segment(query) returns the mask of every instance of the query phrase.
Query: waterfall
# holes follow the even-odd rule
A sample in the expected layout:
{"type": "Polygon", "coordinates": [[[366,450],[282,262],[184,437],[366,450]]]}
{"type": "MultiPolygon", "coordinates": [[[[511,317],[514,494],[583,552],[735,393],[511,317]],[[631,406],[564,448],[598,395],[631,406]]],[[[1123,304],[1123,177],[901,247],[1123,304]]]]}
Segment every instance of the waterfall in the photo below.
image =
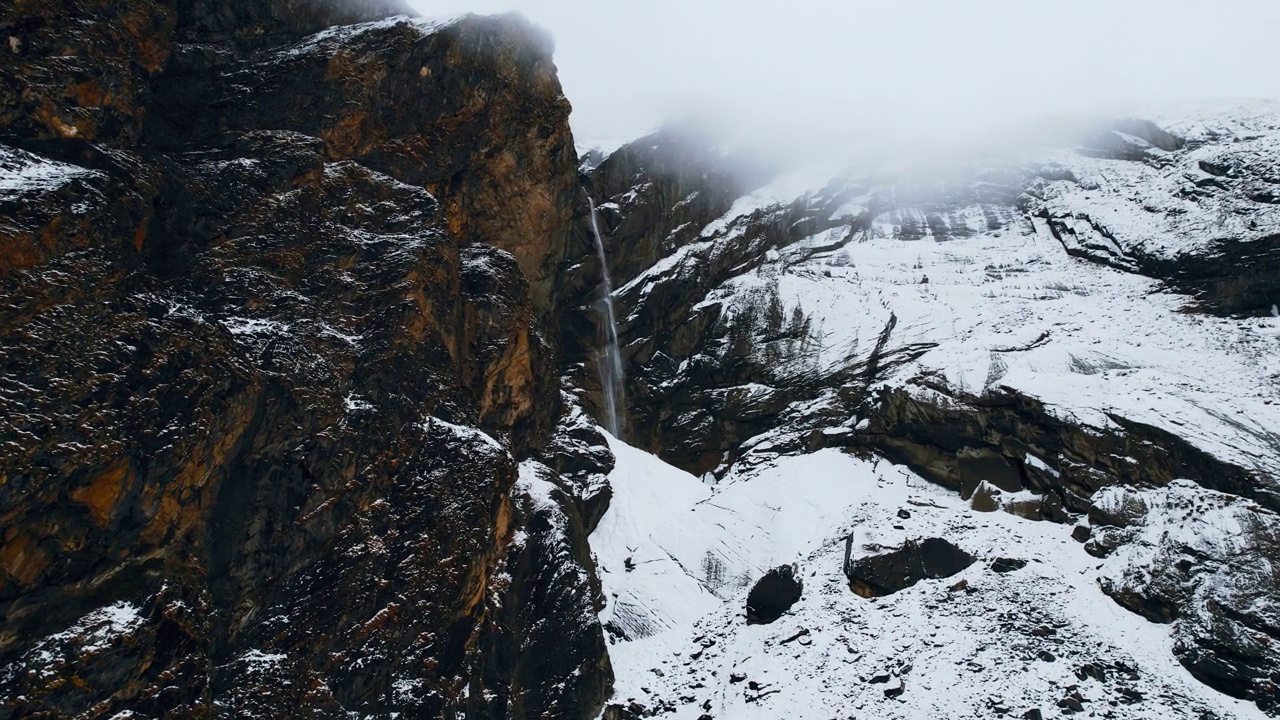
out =
{"type": "Polygon", "coordinates": [[[601,310],[603,318],[604,337],[597,364],[603,392],[605,416],[603,420],[606,430],[615,437],[620,437],[624,423],[624,369],[618,340],[616,320],[613,298],[613,289],[602,239],[598,226],[596,209],[593,201],[589,197],[591,227],[599,258],[602,276],[602,288],[601,310]]]}

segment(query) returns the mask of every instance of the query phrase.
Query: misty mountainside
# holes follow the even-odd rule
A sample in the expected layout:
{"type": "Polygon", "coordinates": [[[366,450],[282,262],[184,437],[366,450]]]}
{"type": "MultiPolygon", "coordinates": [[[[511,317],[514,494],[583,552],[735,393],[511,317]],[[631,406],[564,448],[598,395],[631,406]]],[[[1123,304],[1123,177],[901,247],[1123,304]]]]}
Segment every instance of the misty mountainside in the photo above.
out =
{"type": "Polygon", "coordinates": [[[0,16],[0,718],[454,718],[1043,717],[1263,717],[1277,712],[1280,416],[1276,408],[1280,110],[1263,104],[1109,123],[1067,146],[963,163],[788,174],[700,135],[667,129],[606,154],[577,152],[549,35],[518,15],[429,20],[407,16],[398,2],[327,0],[18,0],[0,16]]]}
{"type": "Polygon", "coordinates": [[[800,173],[769,179],[741,160],[674,130],[661,131],[584,164],[610,260],[629,407],[625,438],[666,464],[614,444],[613,503],[592,539],[609,605],[603,614],[617,680],[615,718],[672,713],[677,717],[1053,717],[1081,712],[1106,717],[1251,717],[1275,711],[1279,675],[1276,556],[1280,431],[1276,250],[1280,108],[1259,104],[1178,117],[1107,122],[1072,144],[965,163],[915,164],[828,176],[800,173]],[[755,582],[779,566],[803,581],[801,598],[773,624],[747,624],[755,582]]]}

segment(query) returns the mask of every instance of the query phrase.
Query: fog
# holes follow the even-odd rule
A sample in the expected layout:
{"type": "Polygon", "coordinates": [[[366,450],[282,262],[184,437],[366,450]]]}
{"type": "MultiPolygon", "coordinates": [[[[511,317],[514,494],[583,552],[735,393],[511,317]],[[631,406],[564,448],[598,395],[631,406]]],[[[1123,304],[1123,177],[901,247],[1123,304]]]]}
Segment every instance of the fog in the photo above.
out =
{"type": "Polygon", "coordinates": [[[1186,104],[1280,97],[1280,3],[1275,0],[892,0],[736,0],[472,0],[410,0],[426,16],[517,11],[554,33],[560,78],[574,109],[571,122],[580,147],[612,146],[641,135],[667,121],[699,118],[731,137],[797,157],[856,154],[874,149],[955,148],[1026,138],[1045,128],[1059,128],[1102,115],[1150,115],[1186,104]]]}

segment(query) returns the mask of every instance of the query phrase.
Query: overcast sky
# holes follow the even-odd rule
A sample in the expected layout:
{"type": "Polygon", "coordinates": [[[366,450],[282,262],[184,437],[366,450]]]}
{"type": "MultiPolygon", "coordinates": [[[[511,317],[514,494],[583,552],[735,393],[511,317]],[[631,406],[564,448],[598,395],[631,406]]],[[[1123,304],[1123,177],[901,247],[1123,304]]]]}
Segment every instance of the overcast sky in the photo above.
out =
{"type": "Polygon", "coordinates": [[[744,134],[802,150],[876,142],[957,142],[1045,116],[1146,112],[1152,105],[1207,99],[1280,98],[1280,0],[625,0],[409,0],[426,16],[517,10],[554,33],[560,78],[574,109],[572,124],[580,145],[617,142],[639,136],[670,118],[699,115],[744,134]]]}

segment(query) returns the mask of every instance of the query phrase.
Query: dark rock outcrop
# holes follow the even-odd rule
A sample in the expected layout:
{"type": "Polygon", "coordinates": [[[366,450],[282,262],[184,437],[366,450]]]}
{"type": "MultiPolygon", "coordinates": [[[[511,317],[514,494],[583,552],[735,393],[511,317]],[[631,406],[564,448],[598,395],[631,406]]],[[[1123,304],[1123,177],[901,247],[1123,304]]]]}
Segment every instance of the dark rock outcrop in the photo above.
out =
{"type": "Polygon", "coordinates": [[[804,584],[796,575],[796,567],[789,565],[774,568],[765,573],[753,586],[748,595],[746,603],[746,616],[748,624],[767,624],[776,620],[789,610],[801,596],[804,584]]]}
{"type": "Polygon", "coordinates": [[[526,463],[517,489],[513,526],[521,528],[522,536],[510,546],[499,586],[506,582],[494,619],[495,632],[476,653],[484,664],[482,675],[498,682],[498,697],[470,710],[479,717],[496,712],[496,717],[593,717],[600,712],[600,702],[610,695],[613,675],[597,615],[604,603],[587,539],[591,527],[578,511],[581,501],[562,477],[539,463],[526,463]]]}
{"type": "Polygon", "coordinates": [[[856,559],[848,565],[846,572],[852,591],[863,597],[877,597],[891,594],[912,586],[922,580],[950,577],[970,566],[976,559],[963,550],[940,538],[928,538],[921,541],[909,541],[897,549],[856,559]]]}
{"type": "Polygon", "coordinates": [[[1160,162],[1159,151],[1170,153],[1180,150],[1188,144],[1185,139],[1169,132],[1152,121],[1139,118],[1127,118],[1108,123],[1084,139],[1076,151],[1084,155],[1101,158],[1126,161],[1160,162]]]}
{"type": "Polygon", "coordinates": [[[1280,300],[1280,233],[1246,242],[1232,238],[1219,239],[1200,252],[1182,254],[1169,259],[1138,255],[1138,262],[1145,272],[1166,280],[1171,288],[1195,299],[1193,307],[1198,310],[1225,315],[1269,315],[1280,300]]]}
{"type": "Polygon", "coordinates": [[[303,36],[334,23],[382,18],[391,5],[286,0],[116,3],[21,1],[2,18],[10,42],[0,65],[0,167],[9,177],[0,196],[0,512],[0,717],[69,717],[92,713],[180,717],[389,715],[493,717],[592,717],[607,697],[612,677],[596,613],[600,599],[584,538],[609,501],[598,476],[610,466],[607,449],[565,459],[591,440],[565,416],[547,321],[572,277],[561,269],[584,235],[566,102],[555,79],[547,37],[519,18],[465,19],[437,28],[402,18],[303,36]],[[529,474],[552,492],[531,493],[529,474]]]}
{"type": "Polygon", "coordinates": [[[1128,485],[1163,485],[1176,478],[1193,478],[1208,488],[1251,498],[1271,508],[1280,508],[1280,498],[1251,471],[1217,459],[1167,431],[1112,415],[1113,429],[1093,428],[1055,418],[1035,399],[1005,389],[975,397],[950,390],[922,377],[915,392],[897,387],[883,390],[868,410],[869,426],[855,440],[909,467],[930,480],[968,496],[984,481],[1010,493],[1030,488],[1043,496],[1036,507],[1008,507],[1015,514],[1063,522],[1070,518],[1064,511],[1083,513],[1090,510],[1089,498],[1099,489],[1116,483],[1128,485]],[[936,392],[937,402],[927,399],[936,392]]]}
{"type": "Polygon", "coordinates": [[[1015,571],[1025,567],[1027,563],[1025,560],[1014,558],[1007,558],[1001,557],[994,560],[991,565],[992,571],[1001,574],[1015,571]]]}

